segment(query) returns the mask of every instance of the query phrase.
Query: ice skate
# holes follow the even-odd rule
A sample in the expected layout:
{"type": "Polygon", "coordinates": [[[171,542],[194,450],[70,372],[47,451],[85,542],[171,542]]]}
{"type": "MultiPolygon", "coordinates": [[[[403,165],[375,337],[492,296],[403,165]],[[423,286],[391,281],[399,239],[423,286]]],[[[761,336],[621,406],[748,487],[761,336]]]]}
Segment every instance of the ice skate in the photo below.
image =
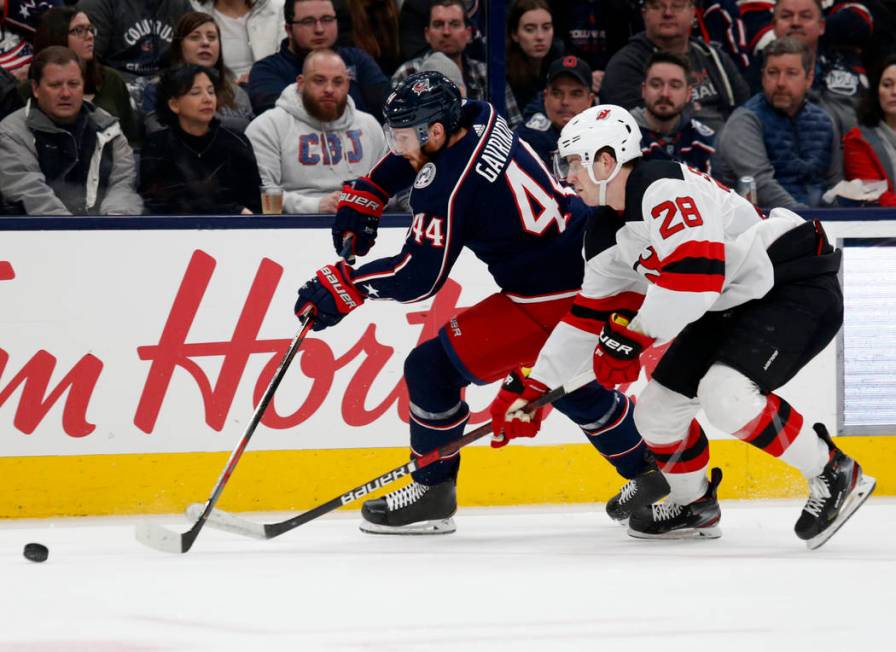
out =
{"type": "Polygon", "coordinates": [[[657,467],[655,462],[651,462],[644,472],[627,482],[616,495],[607,502],[606,511],[610,518],[622,524],[626,523],[634,510],[640,507],[648,506],[661,500],[668,494],[670,489],[668,483],[657,467]]]}
{"type": "Polygon", "coordinates": [[[721,469],[715,468],[710,471],[709,487],[703,497],[689,504],[683,505],[668,501],[644,506],[633,511],[629,519],[628,535],[636,538],[655,539],[717,538],[722,535],[718,524],[721,516],[717,496],[717,489],[722,477],[721,469]]]}
{"type": "Polygon", "coordinates": [[[815,549],[821,546],[832,537],[872,493],[876,485],[876,480],[869,476],[864,475],[858,462],[847,456],[835,446],[826,429],[821,423],[813,426],[820,438],[826,442],[831,452],[831,457],[821,474],[809,480],[810,496],[795,526],[797,536],[806,541],[808,549],[815,549]]]}
{"type": "Polygon", "coordinates": [[[360,528],[363,532],[374,534],[422,535],[435,534],[448,534],[457,530],[452,517],[457,510],[455,483],[453,478],[436,485],[430,486],[414,482],[381,498],[367,501],[362,508],[363,521],[360,528]]]}

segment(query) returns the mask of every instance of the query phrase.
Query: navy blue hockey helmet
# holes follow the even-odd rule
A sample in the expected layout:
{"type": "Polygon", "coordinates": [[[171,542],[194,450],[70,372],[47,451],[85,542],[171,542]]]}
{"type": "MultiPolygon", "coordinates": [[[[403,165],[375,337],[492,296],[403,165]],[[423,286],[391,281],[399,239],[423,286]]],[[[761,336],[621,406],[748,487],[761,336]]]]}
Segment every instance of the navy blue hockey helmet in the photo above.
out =
{"type": "Polygon", "coordinates": [[[397,153],[389,133],[399,129],[415,129],[420,148],[427,143],[428,137],[428,127],[437,122],[442,123],[449,136],[458,129],[461,117],[462,96],[457,86],[441,73],[434,71],[426,71],[412,75],[396,86],[386,100],[383,110],[390,147],[397,153]]]}

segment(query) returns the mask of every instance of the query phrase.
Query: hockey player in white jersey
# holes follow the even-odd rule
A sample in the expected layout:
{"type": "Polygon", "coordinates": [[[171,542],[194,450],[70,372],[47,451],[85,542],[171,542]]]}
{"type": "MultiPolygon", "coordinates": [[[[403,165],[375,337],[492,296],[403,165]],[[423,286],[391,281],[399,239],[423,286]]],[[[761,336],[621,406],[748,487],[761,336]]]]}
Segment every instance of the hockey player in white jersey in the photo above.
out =
{"type": "MultiPolygon", "coordinates": [[[[808,222],[787,209],[775,208],[766,219],[752,204],[707,175],[671,161],[640,161],[640,132],[630,113],[615,105],[591,107],[568,123],[562,132],[556,159],[558,172],[590,206],[602,206],[599,229],[616,229],[616,245],[594,255],[587,251],[584,285],[568,317],[559,323],[543,347],[530,376],[548,387],[558,386],[582,370],[583,361],[589,360],[599,381],[607,387],[636,380],[640,373],[639,354],[653,344],[673,340],[635,404],[635,422],[672,489],[666,501],[634,510],[629,520],[629,535],[640,538],[719,537],[720,513],[716,494],[722,471],[713,468],[707,480],[708,440],[694,417],[701,407],[711,424],[797,468],[809,481],[809,498],[795,526],[796,534],[814,549],[829,539],[874,490],[875,480],[863,474],[859,464],[837,448],[822,424],[814,424],[775,393],[830,342],[842,324],[843,300],[838,278],[841,252],[830,245],[819,222],[808,222]]],[[[508,409],[507,419],[526,418],[516,411],[525,403],[520,399],[508,409]]]]}

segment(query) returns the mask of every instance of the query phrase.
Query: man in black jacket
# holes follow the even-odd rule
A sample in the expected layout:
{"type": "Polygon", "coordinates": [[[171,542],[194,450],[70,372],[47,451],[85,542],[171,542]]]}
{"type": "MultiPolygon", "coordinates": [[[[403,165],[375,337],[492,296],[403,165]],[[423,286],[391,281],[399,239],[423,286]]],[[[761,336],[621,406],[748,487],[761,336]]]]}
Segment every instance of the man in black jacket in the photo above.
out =
{"type": "Polygon", "coordinates": [[[690,62],[693,76],[692,104],[694,109],[693,116],[712,129],[718,130],[734,109],[750,97],[749,87],[734,63],[719,47],[690,37],[696,9],[693,0],[646,0],[641,8],[646,30],[635,36],[611,58],[607,66],[600,96],[602,103],[619,105],[627,109],[643,106],[641,83],[644,77],[644,64],[653,51],[660,50],[685,55],[690,62]]]}

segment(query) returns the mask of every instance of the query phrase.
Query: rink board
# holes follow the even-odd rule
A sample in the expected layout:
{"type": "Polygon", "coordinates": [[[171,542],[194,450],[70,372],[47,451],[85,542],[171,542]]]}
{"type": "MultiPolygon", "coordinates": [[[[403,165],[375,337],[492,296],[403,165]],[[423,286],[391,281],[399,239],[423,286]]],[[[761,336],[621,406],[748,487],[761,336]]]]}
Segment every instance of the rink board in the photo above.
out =
{"type": "MultiPolygon", "coordinates": [[[[101,220],[43,221],[43,228],[6,228],[0,252],[0,517],[173,512],[208,495],[298,325],[291,312],[296,290],[320,266],[334,260],[329,232],[321,218],[220,222],[174,222],[142,218],[109,223],[101,220]]],[[[232,509],[301,509],[330,498],[403,463],[407,438],[407,396],[402,380],[402,360],[415,343],[430,338],[453,314],[491,294],[495,288],[483,264],[465,252],[437,296],[419,303],[370,302],[335,328],[308,338],[249,447],[221,503],[232,509]]],[[[477,445],[464,454],[461,502],[475,505],[604,500],[618,489],[619,479],[563,416],[552,414],[536,441],[497,452],[477,445]]],[[[801,482],[781,465],[708,428],[714,461],[727,470],[723,491],[727,497],[795,496],[804,492],[801,482]]],[[[799,407],[811,406],[811,416],[842,432],[839,342],[833,343],[780,393],[799,407]]],[[[881,493],[896,493],[885,472],[896,460],[896,438],[851,436],[846,447],[881,477],[881,493]]],[[[496,387],[472,387],[465,396],[473,412],[470,427],[483,423],[496,387]]],[[[405,229],[383,228],[377,251],[398,252],[405,229]]],[[[879,234],[886,221],[862,230],[862,223],[844,225],[850,238],[879,234]]],[[[849,434],[886,436],[888,429],[879,427],[849,434]]],[[[626,390],[637,395],[644,379],[626,390]]]]}
{"type": "MultiPolygon", "coordinates": [[[[0,518],[157,513],[180,513],[192,502],[205,502],[227,460],[228,453],[74,456],[0,458],[0,477],[4,478],[0,499],[0,518]]],[[[477,446],[464,451],[458,501],[465,506],[481,506],[603,502],[616,493],[624,482],[588,443],[544,446],[516,446],[498,450],[477,446]]],[[[219,504],[231,511],[304,510],[321,504],[405,462],[408,450],[401,448],[382,449],[247,452],[240,462],[219,504]]],[[[710,443],[711,465],[722,467],[724,476],[720,491],[721,498],[770,498],[805,497],[806,481],[794,470],[738,441],[714,440],[710,443]]],[[[843,449],[860,460],[867,473],[879,479],[876,495],[896,495],[896,437],[876,436],[838,438],[843,449]]],[[[362,499],[342,509],[360,509],[362,499]]],[[[386,490],[402,486],[400,480],[386,490]]]]}

